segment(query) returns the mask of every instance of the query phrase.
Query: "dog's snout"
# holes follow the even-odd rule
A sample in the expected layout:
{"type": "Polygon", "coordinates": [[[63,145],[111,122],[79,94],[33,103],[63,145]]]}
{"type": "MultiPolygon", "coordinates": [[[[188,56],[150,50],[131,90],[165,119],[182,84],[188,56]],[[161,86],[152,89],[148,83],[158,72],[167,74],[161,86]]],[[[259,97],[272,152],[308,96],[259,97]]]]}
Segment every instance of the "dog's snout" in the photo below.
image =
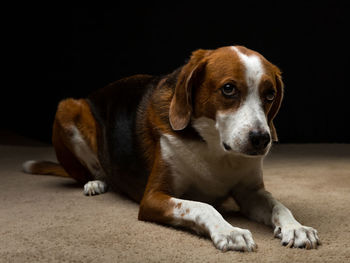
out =
{"type": "Polygon", "coordinates": [[[251,143],[252,146],[257,150],[262,150],[266,148],[270,142],[271,139],[269,133],[256,130],[257,131],[250,131],[249,134],[249,139],[251,143]]]}

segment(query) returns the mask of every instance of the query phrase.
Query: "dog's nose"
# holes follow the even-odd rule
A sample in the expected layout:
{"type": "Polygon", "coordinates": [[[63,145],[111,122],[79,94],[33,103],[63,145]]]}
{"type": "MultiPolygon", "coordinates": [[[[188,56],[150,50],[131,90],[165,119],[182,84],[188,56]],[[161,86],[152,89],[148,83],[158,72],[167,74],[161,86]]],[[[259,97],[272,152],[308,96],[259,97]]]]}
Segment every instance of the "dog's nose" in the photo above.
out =
{"type": "Polygon", "coordinates": [[[271,139],[269,133],[265,132],[257,131],[250,131],[249,134],[249,139],[251,143],[252,146],[257,150],[261,150],[265,149],[270,142],[271,139]]]}

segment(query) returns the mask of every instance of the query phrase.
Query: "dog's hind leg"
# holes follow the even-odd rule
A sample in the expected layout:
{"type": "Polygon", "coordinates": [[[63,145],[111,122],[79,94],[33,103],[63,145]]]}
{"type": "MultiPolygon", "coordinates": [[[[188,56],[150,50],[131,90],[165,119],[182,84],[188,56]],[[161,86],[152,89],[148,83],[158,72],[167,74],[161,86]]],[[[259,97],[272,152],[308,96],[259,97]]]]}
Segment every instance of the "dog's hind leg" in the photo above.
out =
{"type": "Polygon", "coordinates": [[[97,136],[98,125],[91,112],[89,104],[83,99],[77,100],[71,99],[67,99],[59,103],[54,124],[53,135],[53,142],[58,160],[71,177],[84,184],[84,195],[91,195],[100,194],[106,192],[107,186],[104,180],[105,174],[98,159],[97,136]]]}

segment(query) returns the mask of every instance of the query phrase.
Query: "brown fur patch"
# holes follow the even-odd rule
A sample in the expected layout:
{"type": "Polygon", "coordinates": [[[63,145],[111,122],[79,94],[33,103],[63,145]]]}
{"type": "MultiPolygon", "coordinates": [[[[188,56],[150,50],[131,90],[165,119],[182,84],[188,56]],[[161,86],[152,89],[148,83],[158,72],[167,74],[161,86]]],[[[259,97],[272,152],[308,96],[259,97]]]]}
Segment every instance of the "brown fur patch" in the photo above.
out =
{"type": "Polygon", "coordinates": [[[171,101],[169,113],[169,118],[171,126],[174,130],[183,130],[188,124],[190,120],[192,112],[192,96],[193,88],[197,86],[200,79],[203,74],[203,70],[206,63],[204,59],[211,51],[203,50],[198,50],[193,52],[190,60],[182,69],[179,75],[177,83],[175,89],[174,95],[171,101]]]}
{"type": "Polygon", "coordinates": [[[51,175],[66,177],[70,177],[69,176],[62,166],[60,164],[48,161],[35,161],[35,162],[25,169],[24,171],[32,174],[51,175]]]}
{"type": "Polygon", "coordinates": [[[178,202],[175,206],[175,208],[180,209],[182,205],[181,201],[179,204],[178,202]]]}
{"type": "Polygon", "coordinates": [[[164,223],[166,223],[172,220],[173,210],[176,204],[170,201],[172,193],[172,188],[170,176],[170,171],[168,166],[162,159],[160,155],[160,147],[159,142],[156,146],[154,165],[151,173],[149,177],[147,185],[142,199],[140,205],[138,218],[139,220],[154,221],[164,223]]]}

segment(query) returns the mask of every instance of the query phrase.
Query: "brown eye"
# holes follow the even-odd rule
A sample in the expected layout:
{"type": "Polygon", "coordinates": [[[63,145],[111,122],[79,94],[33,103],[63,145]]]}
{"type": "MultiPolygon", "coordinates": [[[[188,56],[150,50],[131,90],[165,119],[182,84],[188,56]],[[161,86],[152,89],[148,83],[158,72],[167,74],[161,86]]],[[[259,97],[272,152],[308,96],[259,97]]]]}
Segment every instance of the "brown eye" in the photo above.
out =
{"type": "Polygon", "coordinates": [[[231,83],[226,83],[221,89],[223,95],[228,98],[232,98],[236,95],[238,91],[235,85],[231,83]]]}
{"type": "Polygon", "coordinates": [[[271,92],[266,93],[265,97],[266,101],[270,103],[273,102],[274,98],[275,100],[275,92],[273,91],[269,91],[271,92]]]}

